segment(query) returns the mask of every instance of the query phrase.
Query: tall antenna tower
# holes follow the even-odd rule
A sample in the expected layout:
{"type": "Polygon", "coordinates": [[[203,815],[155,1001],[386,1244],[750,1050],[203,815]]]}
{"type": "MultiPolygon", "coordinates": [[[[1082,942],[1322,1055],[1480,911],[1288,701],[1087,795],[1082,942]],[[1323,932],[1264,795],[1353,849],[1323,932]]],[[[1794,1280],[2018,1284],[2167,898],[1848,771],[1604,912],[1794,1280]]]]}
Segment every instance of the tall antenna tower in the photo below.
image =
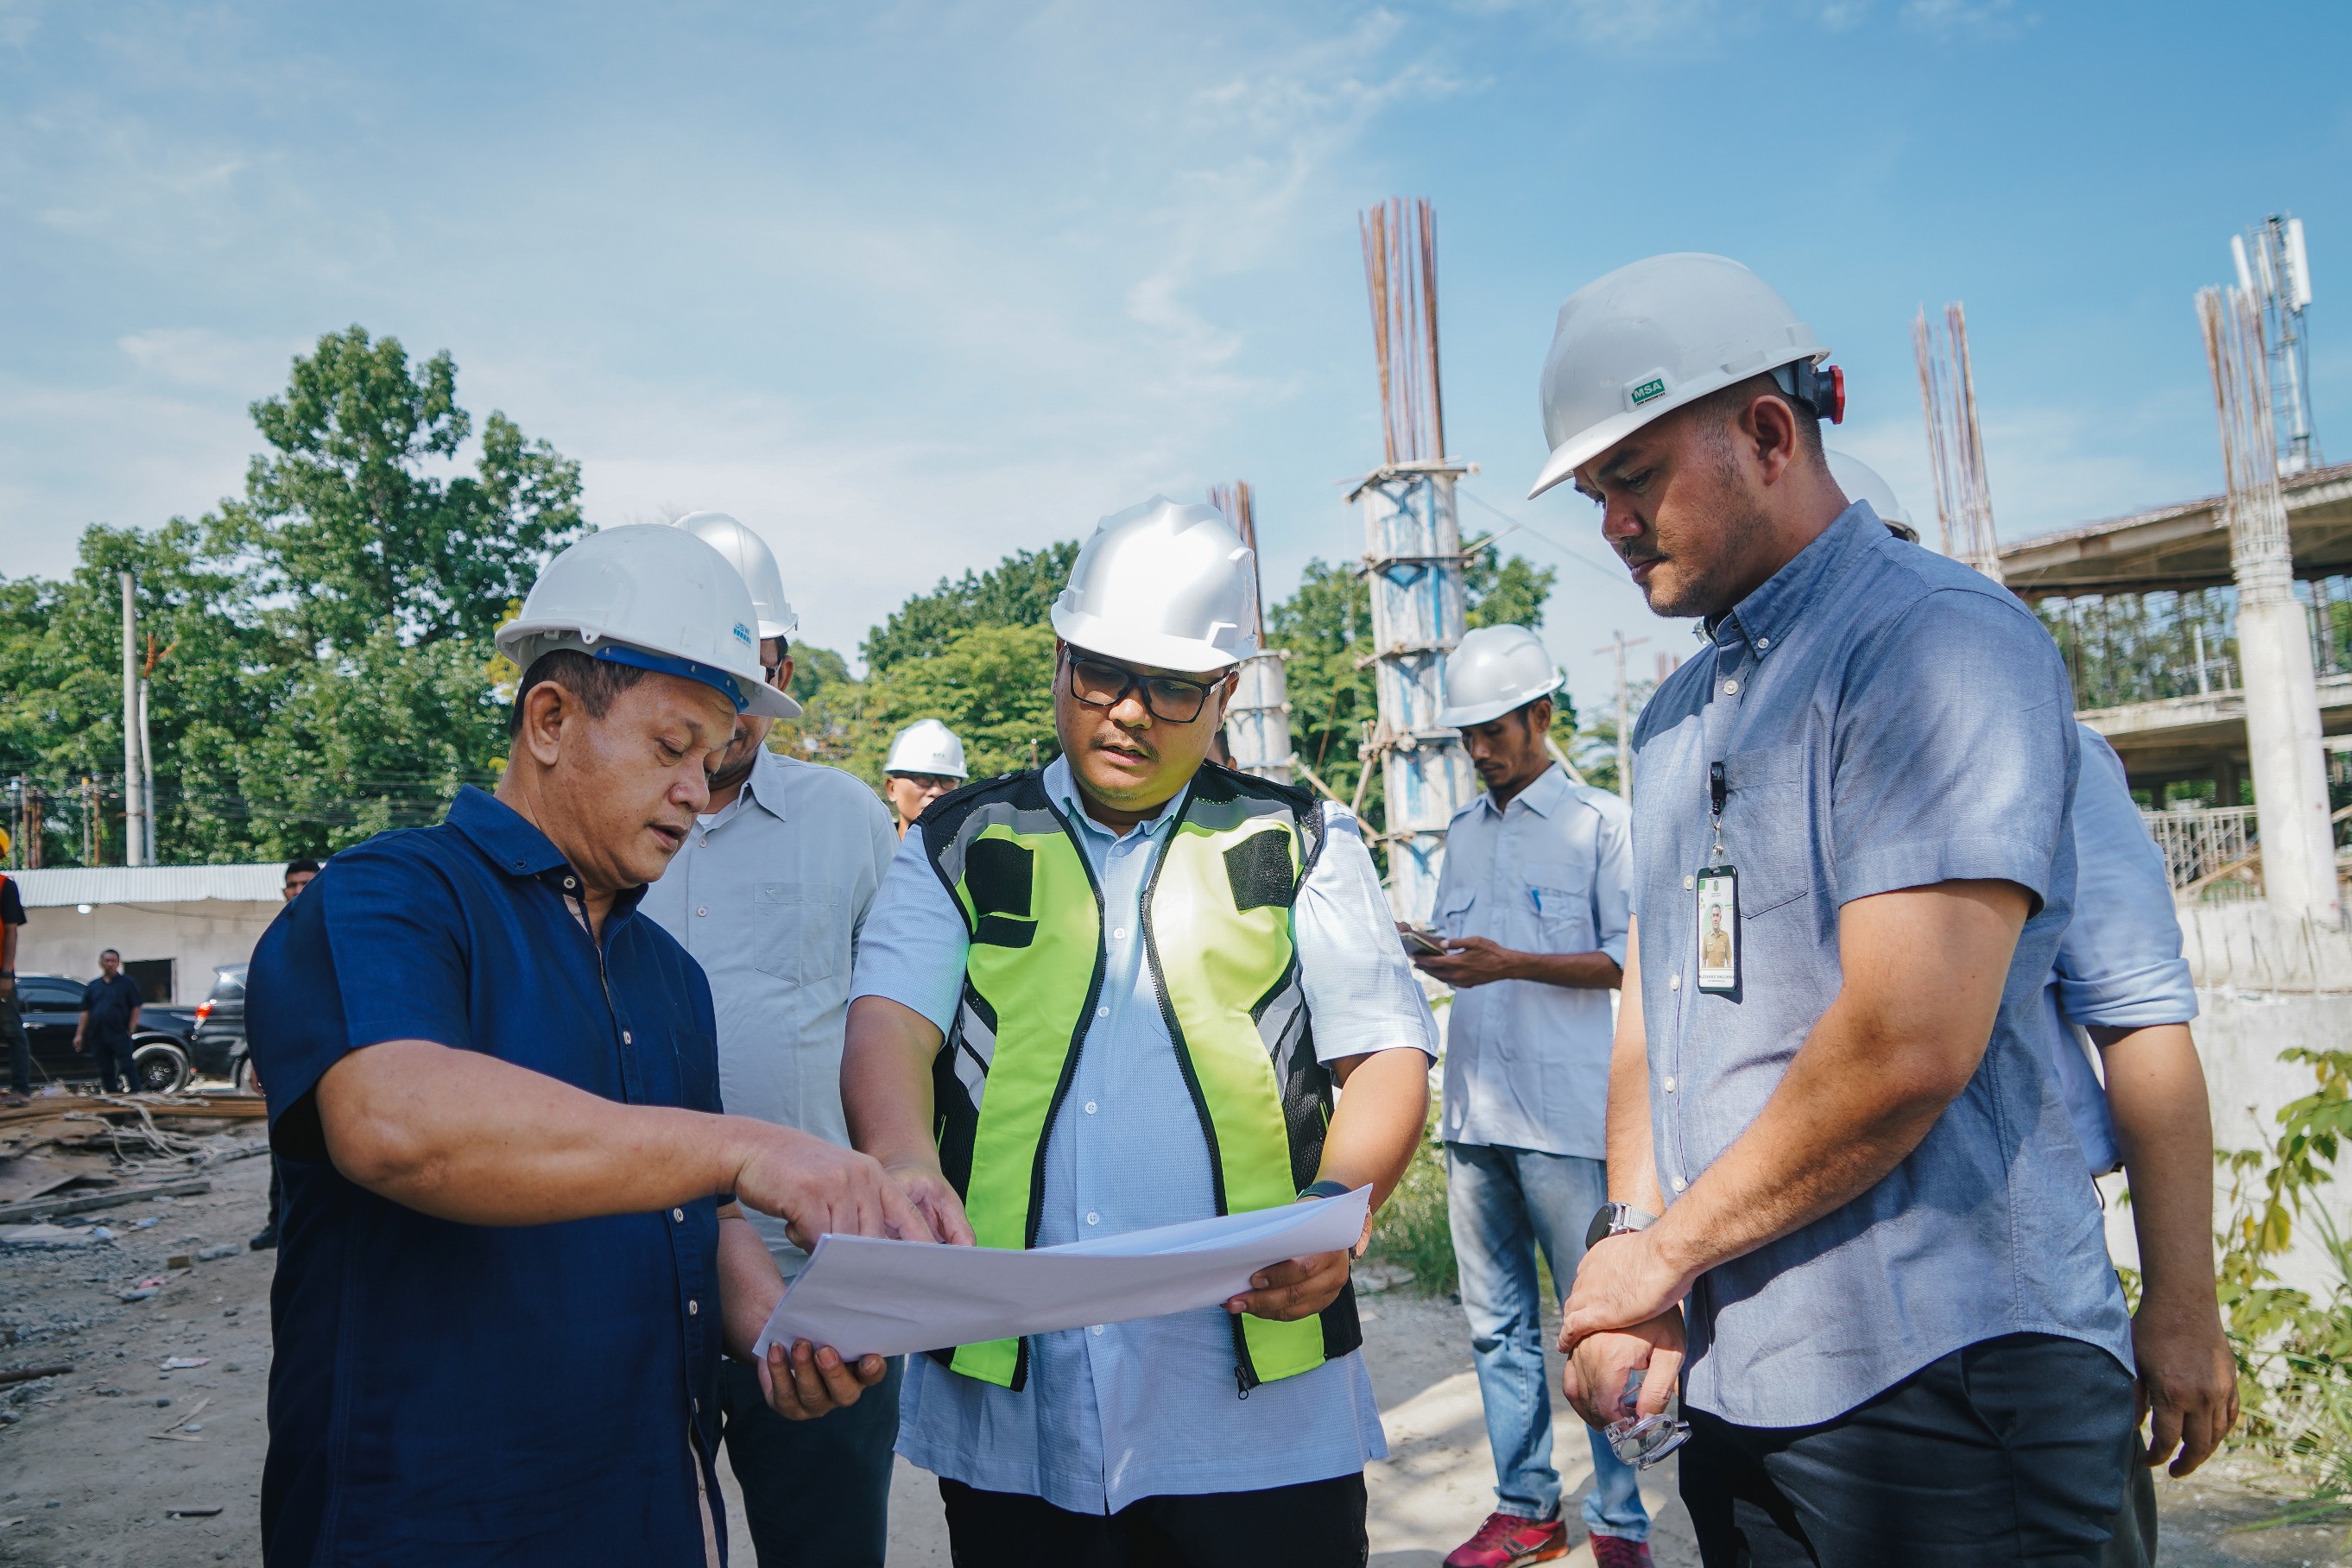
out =
{"type": "Polygon", "coordinates": [[[1391,910],[1402,919],[1423,924],[1432,912],[1449,820],[1475,794],[1475,775],[1454,729],[1442,724],[1444,658],[1465,634],[1466,604],[1454,486],[1472,468],[1445,457],[1438,343],[1435,226],[1430,202],[1393,199],[1359,215],[1381,402],[1384,461],[1349,493],[1363,510],[1377,695],[1376,722],[1363,751],[1364,766],[1382,768],[1391,910]]]}
{"type": "Polygon", "coordinates": [[[1954,301],[1945,307],[1942,332],[1935,331],[1923,306],[1915,320],[1914,339],[1934,478],[1942,550],[1997,582],[2002,581],[1962,305],[1954,301]]]}
{"type": "Polygon", "coordinates": [[[1262,563],[1255,534],[1253,491],[1247,481],[1210,487],[1209,502],[1230,521],[1252,553],[1252,599],[1253,634],[1259,651],[1242,662],[1234,698],[1224,726],[1236,769],[1285,784],[1291,782],[1294,760],[1290,731],[1284,652],[1265,647],[1262,563]]]}
{"type": "Polygon", "coordinates": [[[2286,477],[2306,471],[2320,461],[2312,425],[2308,396],[2308,364],[2303,317],[2313,298],[2303,224],[2291,215],[2273,214],[2242,236],[2232,236],[2231,246],[2240,291],[2252,303],[2266,339],[2266,380],[2273,423],[2277,475],[2286,477]]]}
{"type": "Polygon", "coordinates": [[[2288,520],[2279,481],[2278,425],[2270,395],[2274,362],[2265,342],[2263,299],[2254,291],[2234,288],[2200,289],[2196,301],[2216,398],[2238,605],[2237,631],[2265,895],[2274,910],[2336,929],[2344,912],[2336,876],[2309,626],[2305,608],[2294,594],[2288,520]]]}

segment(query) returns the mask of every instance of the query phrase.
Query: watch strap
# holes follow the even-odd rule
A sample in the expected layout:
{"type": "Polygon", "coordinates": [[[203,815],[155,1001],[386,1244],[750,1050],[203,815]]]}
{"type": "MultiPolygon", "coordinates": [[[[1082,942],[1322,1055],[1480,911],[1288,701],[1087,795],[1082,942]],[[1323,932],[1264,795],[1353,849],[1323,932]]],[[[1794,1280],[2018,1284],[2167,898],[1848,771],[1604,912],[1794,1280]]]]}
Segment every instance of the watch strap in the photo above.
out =
{"type": "Polygon", "coordinates": [[[1346,1183],[1332,1179],[1322,1179],[1315,1182],[1299,1191],[1298,1196],[1302,1199],[1309,1197],[1326,1199],[1346,1196],[1352,1189],[1346,1183]]]}
{"type": "Polygon", "coordinates": [[[1610,1237],[1641,1231],[1656,1223],[1657,1217],[1631,1205],[1610,1200],[1602,1204],[1596,1211],[1588,1228],[1584,1245],[1589,1248],[1610,1237]]]}

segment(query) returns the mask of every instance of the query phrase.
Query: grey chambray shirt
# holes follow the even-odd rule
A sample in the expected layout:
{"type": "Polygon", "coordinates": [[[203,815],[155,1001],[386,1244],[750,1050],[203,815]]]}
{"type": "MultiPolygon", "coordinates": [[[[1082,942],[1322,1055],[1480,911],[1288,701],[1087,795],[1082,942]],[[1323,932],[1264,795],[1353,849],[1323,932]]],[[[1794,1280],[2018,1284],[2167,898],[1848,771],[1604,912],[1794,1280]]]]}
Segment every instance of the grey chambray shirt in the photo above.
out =
{"type": "MultiPolygon", "coordinates": [[[[845,1147],[850,1144],[839,1088],[846,1012],[858,937],[898,842],[887,810],[867,784],[842,771],[762,750],[736,800],[700,817],[661,879],[647,889],[639,909],[677,940],[704,969],[714,998],[722,1101],[728,1111],[797,1129],[845,1147]]],[[[746,1211],[787,1279],[796,1274],[807,1256],[790,1241],[783,1219],[746,1211]]]]}
{"type": "Polygon", "coordinates": [[[1971,1081],[1895,1170],[1843,1207],[1700,1277],[1689,1300],[1688,1403],[1740,1425],[1787,1426],[1828,1421],[1957,1348],[2016,1331],[2043,1332],[2093,1342],[2131,1365],[2127,1319],[2089,1173],[2045,1050],[2042,992],[2070,916],[2076,874],[2071,805],[2079,759],[2068,679],[2052,639],[2021,602],[1969,568],[1892,537],[1865,503],[1854,503],[1789,564],[1714,625],[1705,648],[1660,686],[1635,727],[1635,900],[1657,1179],[1669,1204],[1751,1125],[1842,985],[1839,910],[1858,898],[1956,879],[2008,879],[2034,895],[1985,1055],[1971,1081]],[[1716,861],[1709,825],[1709,764],[1727,767],[1721,857],[1738,870],[1740,992],[1699,994],[1693,873],[1716,861]]]}

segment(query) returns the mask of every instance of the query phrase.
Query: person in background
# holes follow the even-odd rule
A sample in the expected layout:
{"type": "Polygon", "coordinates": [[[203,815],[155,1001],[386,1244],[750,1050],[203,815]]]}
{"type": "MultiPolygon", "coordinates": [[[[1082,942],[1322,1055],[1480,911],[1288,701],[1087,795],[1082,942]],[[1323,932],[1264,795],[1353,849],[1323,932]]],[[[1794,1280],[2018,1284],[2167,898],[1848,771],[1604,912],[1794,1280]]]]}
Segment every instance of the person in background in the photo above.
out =
{"type": "MultiPolygon", "coordinates": [[[[804,1244],[825,1233],[936,1239],[899,1187],[875,1162],[795,1131],[722,1112],[712,996],[699,967],[638,905],[691,832],[739,715],[788,710],[760,665],[751,595],[726,558],[682,530],[632,524],[587,534],[549,563],[496,645],[522,672],[509,718],[510,754],[494,795],[461,788],[443,825],[383,834],[344,851],[267,931],[251,963],[247,1016],[289,1190],[271,1305],[274,1341],[260,1519],[268,1568],[329,1563],[718,1565],[726,1514],[715,1468],[720,1354],[747,1358],[783,1288],[770,1253],[737,1205],[787,1218],[804,1244]]],[[[800,1342],[761,1359],[763,1392],[782,1415],[810,1418],[857,1400],[887,1366],[800,1342]]]]}
{"type": "MultiPolygon", "coordinates": [[[[2189,1026],[2199,1011],[2164,859],[2143,822],[2120,759],[2103,736],[2081,725],[2082,769],[2074,796],[2077,882],[2075,906],[2042,995],[2045,1038],[2072,1124],[2094,1175],[2125,1173],[2141,1275],[2141,1295],[2131,1325],[2139,1415],[2152,1423],[2104,1562],[2110,1568],[2145,1568],[2155,1562],[2158,1525],[2153,1470],[2167,1464],[2175,1479],[2192,1473],[2214,1452],[2239,1415],[2236,1369],[2219,1312],[2212,1253],[2213,1165],[2210,1114],[2205,1079],[2189,1026]]],[[[1826,455],[1842,490],[1872,508],[1895,536],[1919,542],[1906,512],[1883,478],[1858,459],[1832,451],[1826,455]]]]}
{"type": "Polygon", "coordinates": [[[896,816],[898,834],[902,837],[933,801],[959,786],[968,778],[962,742],[940,720],[923,719],[905,728],[894,737],[884,768],[886,795],[896,816]]]}
{"type": "MultiPolygon", "coordinates": [[[[1056,761],[960,791],[928,808],[898,848],[860,946],[842,1083],[851,1127],[953,1242],[1038,1247],[1371,1189],[1377,1209],[1423,1137],[1435,1031],[1352,816],[1307,793],[1203,763],[1251,640],[1251,555],[1218,511],[1156,499],[1102,521],[1052,609],[1056,761]]],[[[1343,1249],[1271,1265],[1220,1307],[959,1348],[909,1363],[899,1453],[937,1474],[957,1568],[1360,1568],[1367,1558],[1365,1461],[1385,1454],[1343,1249]]]]}
{"type": "MultiPolygon", "coordinates": [[[[272,1250],[278,1246],[282,1199],[282,1180],[278,1160],[274,1152],[271,1156],[268,1216],[264,1229],[247,1240],[249,1251],[272,1250]]],[[[281,890],[281,904],[289,904],[311,883],[321,868],[319,861],[306,857],[299,857],[289,861],[285,868],[281,890]]],[[[267,1090],[257,1069],[250,1073],[254,1088],[267,1101],[267,1090]]]]}
{"type": "MultiPolygon", "coordinates": [[[[852,774],[768,750],[765,742],[777,719],[799,716],[788,691],[794,667],[787,640],[798,627],[774,555],[758,534],[728,514],[703,510],[677,521],[734,564],[752,596],[762,664],[782,714],[743,713],[709,779],[709,798],[665,873],[646,891],[639,910],[665,930],[700,964],[713,994],[721,1100],[730,1111],[848,1146],[839,1079],[847,999],[858,935],[898,841],[881,801],[852,774]]],[[[768,1405],[754,1367],[729,1361],[719,1372],[720,1435],[743,1496],[746,1521],[761,1568],[881,1568],[887,1543],[887,1506],[903,1358],[892,1358],[885,1381],[855,1405],[810,1420],[789,1420],[768,1405]]],[[[795,1277],[807,1258],[781,1220],[755,1215],[751,1220],[785,1280],[795,1277]]]]}
{"type": "Polygon", "coordinates": [[[1688,1430],[1677,1477],[1706,1564],[1938,1567],[2099,1564],[2121,1510],[2135,1443],[2130,1326],[2085,1162],[2053,1078],[2040,1005],[2076,892],[2072,799],[2081,756],[2064,662],[2031,609],[1968,567],[1904,543],[1840,490],[1822,455],[1821,422],[1843,417],[1843,378],[1808,326],[1754,273],[1722,257],[1675,254],[1625,267],[1581,289],[1561,309],[1540,389],[1550,454],[1537,489],[1573,478],[1654,614],[1701,618],[1704,647],[1652,696],[1634,731],[1634,906],[1610,1094],[1610,1195],[1571,1293],[1562,1330],[1570,1398],[1591,1425],[1662,1412],[1680,1382],[1688,1430]],[[1702,905],[1726,903],[1734,973],[1698,972],[1702,905]]]}
{"type": "MultiPolygon", "coordinates": [[[[0,872],[0,1039],[5,1039],[8,1047],[10,1078],[8,1104],[27,1103],[31,1089],[31,1056],[28,1039],[22,1025],[16,989],[16,963],[20,931],[26,920],[20,890],[13,879],[0,872]]],[[[11,852],[13,843],[5,829],[0,829],[0,857],[11,852]]]]}
{"type": "MultiPolygon", "coordinates": [[[[1473,629],[1446,660],[1442,722],[1454,725],[1486,791],[1452,818],[1433,925],[1446,952],[1415,956],[1417,966],[1453,988],[1440,1113],[1454,1242],[1496,1479],[1496,1509],[1445,1561],[1447,1568],[1507,1568],[1563,1557],[1573,1544],[1559,1511],[1561,1479],[1555,1467],[1537,1251],[1548,1261],[1557,1301],[1574,1279],[1591,1215],[1607,1199],[1606,1109],[1612,1024],[1609,993],[1620,981],[1631,904],[1630,811],[1618,795],[1571,782],[1546,750],[1560,675],[1539,638],[1523,626],[1473,629]]],[[[1634,1474],[1598,1432],[1587,1432],[1595,1478],[1582,1517],[1599,1568],[1647,1568],[1650,1522],[1634,1474]]]]}
{"type": "Polygon", "coordinates": [[[94,1053],[102,1086],[110,1092],[128,1092],[136,1087],[132,1056],[132,1037],[138,1026],[142,999],[137,984],[122,972],[120,953],[110,947],[100,954],[101,975],[86,985],[72,1048],[79,1053],[87,1049],[94,1053]]]}

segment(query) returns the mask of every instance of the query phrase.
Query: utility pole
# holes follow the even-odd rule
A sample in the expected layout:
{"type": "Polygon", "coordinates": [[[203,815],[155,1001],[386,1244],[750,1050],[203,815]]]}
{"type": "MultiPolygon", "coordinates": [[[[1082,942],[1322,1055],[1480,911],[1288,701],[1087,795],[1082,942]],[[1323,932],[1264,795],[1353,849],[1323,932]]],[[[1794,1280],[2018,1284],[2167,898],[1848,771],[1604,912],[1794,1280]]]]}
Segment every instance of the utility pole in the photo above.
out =
{"type": "Polygon", "coordinates": [[[135,577],[127,570],[119,573],[121,600],[121,653],[125,820],[124,865],[136,868],[147,863],[147,805],[145,792],[145,769],[142,734],[143,716],[138,654],[135,577]]]}
{"type": "Polygon", "coordinates": [[[1612,643],[1593,650],[1595,654],[1614,653],[1616,715],[1615,742],[1618,784],[1618,794],[1630,804],[1633,797],[1630,702],[1625,669],[1625,650],[1647,643],[1650,639],[1646,637],[1627,639],[1621,629],[1613,634],[1612,643]]]}

